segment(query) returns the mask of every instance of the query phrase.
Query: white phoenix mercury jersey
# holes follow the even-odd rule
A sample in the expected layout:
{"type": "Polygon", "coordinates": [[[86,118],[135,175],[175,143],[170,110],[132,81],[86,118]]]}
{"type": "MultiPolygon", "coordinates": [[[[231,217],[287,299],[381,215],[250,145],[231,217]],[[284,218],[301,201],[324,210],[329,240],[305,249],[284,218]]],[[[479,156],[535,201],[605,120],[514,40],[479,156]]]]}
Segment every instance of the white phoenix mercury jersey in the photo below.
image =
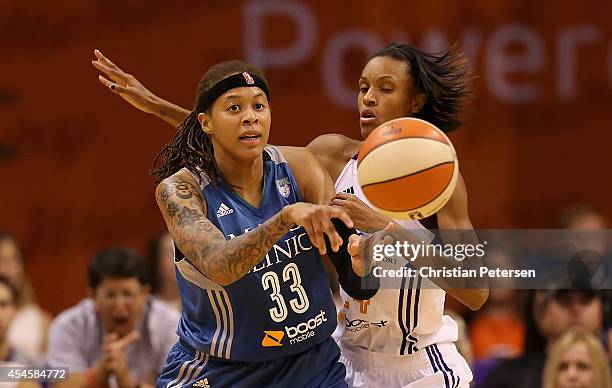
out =
{"type": "MultiPolygon", "coordinates": [[[[361,301],[351,298],[341,288],[341,293],[344,303],[340,316],[344,318],[344,323],[339,341],[343,347],[356,347],[375,352],[397,355],[411,354],[432,344],[456,341],[458,336],[458,326],[449,316],[443,315],[445,292],[427,279],[417,276],[402,279],[401,286],[394,289],[380,289],[372,299],[361,301]]],[[[362,192],[357,179],[357,161],[354,157],[347,164],[335,183],[336,191],[355,195],[369,206],[373,207],[362,192]]],[[[433,240],[434,235],[417,221],[396,220],[402,227],[414,231],[426,244],[433,240]]],[[[385,269],[398,269],[409,264],[405,259],[384,260],[376,264],[385,269]]]]}

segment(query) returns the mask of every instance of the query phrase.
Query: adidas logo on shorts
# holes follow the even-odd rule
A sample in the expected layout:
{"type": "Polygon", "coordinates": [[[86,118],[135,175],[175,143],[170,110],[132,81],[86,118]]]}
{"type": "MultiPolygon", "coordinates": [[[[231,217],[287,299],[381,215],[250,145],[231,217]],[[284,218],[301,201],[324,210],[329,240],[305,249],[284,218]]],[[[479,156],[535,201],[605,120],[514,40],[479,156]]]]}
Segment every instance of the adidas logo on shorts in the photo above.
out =
{"type": "Polygon", "coordinates": [[[199,387],[206,388],[210,388],[210,386],[206,377],[205,379],[197,381],[197,382],[193,384],[193,387],[199,387]]]}
{"type": "Polygon", "coordinates": [[[220,218],[227,215],[232,214],[234,210],[223,203],[221,203],[216,213],[217,217],[220,218]]]}

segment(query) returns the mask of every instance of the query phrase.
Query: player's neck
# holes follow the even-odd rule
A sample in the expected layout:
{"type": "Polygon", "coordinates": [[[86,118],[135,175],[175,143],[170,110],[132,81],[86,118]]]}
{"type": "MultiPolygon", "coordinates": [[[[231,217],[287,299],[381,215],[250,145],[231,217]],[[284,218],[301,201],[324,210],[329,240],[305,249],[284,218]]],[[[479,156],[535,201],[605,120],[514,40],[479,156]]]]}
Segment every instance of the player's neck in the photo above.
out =
{"type": "Polygon", "coordinates": [[[227,157],[216,157],[217,166],[227,184],[246,201],[257,208],[261,200],[263,184],[263,157],[260,156],[250,162],[240,161],[227,157]]]}

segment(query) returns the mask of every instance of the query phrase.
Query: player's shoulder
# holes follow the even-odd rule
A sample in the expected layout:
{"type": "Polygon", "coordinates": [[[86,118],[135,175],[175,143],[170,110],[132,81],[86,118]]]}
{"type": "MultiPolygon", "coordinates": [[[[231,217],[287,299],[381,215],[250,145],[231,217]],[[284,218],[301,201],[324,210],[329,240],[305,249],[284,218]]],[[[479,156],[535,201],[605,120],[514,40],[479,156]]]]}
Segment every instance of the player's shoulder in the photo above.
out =
{"type": "Polygon", "coordinates": [[[173,184],[189,182],[193,182],[197,181],[196,175],[192,172],[186,168],[181,168],[181,169],[161,181],[160,184],[164,183],[167,184],[173,184]]]}
{"type": "Polygon", "coordinates": [[[319,136],[310,142],[306,147],[311,152],[316,155],[333,153],[338,154],[343,154],[347,152],[354,153],[359,147],[361,142],[341,134],[325,134],[319,136]]]}
{"type": "Polygon", "coordinates": [[[282,153],[288,164],[292,172],[298,181],[303,183],[302,178],[311,178],[319,174],[325,174],[325,170],[319,161],[308,149],[304,147],[282,146],[278,146],[279,151],[282,153]]]}
{"type": "Polygon", "coordinates": [[[347,163],[359,150],[361,142],[340,134],[330,134],[326,135],[322,135],[313,140],[307,147],[321,163],[332,179],[332,182],[336,180],[347,163]]]}
{"type": "Polygon", "coordinates": [[[183,168],[178,171],[162,180],[158,184],[156,190],[156,196],[158,197],[162,196],[164,192],[170,190],[180,184],[188,184],[192,185],[199,186],[198,180],[195,175],[186,168],[183,168]]]}
{"type": "Polygon", "coordinates": [[[287,161],[291,164],[298,162],[306,162],[314,159],[314,155],[306,147],[286,146],[274,146],[283,156],[287,161]]]}

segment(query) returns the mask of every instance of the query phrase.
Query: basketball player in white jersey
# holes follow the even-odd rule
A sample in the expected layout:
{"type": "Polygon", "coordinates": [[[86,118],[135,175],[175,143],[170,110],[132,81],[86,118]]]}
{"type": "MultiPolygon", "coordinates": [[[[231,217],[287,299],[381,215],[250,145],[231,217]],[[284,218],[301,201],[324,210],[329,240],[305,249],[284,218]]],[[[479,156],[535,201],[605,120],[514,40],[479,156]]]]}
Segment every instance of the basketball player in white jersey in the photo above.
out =
{"type": "MultiPolygon", "coordinates": [[[[488,289],[441,289],[423,278],[406,278],[400,289],[380,290],[371,300],[358,302],[349,297],[343,291],[345,324],[343,333],[339,340],[350,386],[359,387],[387,386],[392,387],[468,387],[472,377],[468,365],[455,348],[458,332],[456,323],[443,313],[446,292],[470,308],[476,310],[487,300],[488,289]]],[[[470,97],[471,71],[464,56],[452,49],[439,55],[430,55],[407,45],[392,44],[374,55],[364,68],[359,81],[358,105],[362,138],[366,138],[375,128],[387,121],[401,117],[412,116],[428,121],[446,132],[454,129],[461,124],[457,116],[466,101],[470,97]]],[[[345,208],[357,228],[367,234],[382,230],[391,220],[375,211],[367,202],[357,183],[356,162],[355,157],[362,142],[337,134],[320,136],[306,147],[320,160],[336,184],[337,195],[331,204],[345,208]]],[[[123,72],[100,53],[96,51],[97,61],[92,61],[95,67],[110,77],[112,81],[100,76],[100,82],[142,111],[156,115],[172,125],[178,125],[189,112],[160,98],[150,92],[133,77],[123,72]]],[[[459,243],[457,236],[447,231],[473,229],[467,213],[467,195],[464,181],[460,175],[454,193],[447,204],[433,217],[422,222],[431,229],[440,229],[444,243],[459,243]]],[[[397,222],[426,242],[434,237],[419,221],[397,222]]],[[[382,265],[403,266],[400,262],[386,263],[382,265]]]]}
{"type": "MultiPolygon", "coordinates": [[[[354,387],[376,386],[429,387],[467,387],[472,378],[468,365],[455,348],[458,332],[457,324],[443,313],[446,292],[426,279],[417,277],[403,279],[400,289],[382,289],[369,301],[355,301],[343,292],[345,329],[339,339],[343,360],[347,368],[347,382],[354,387]]],[[[377,126],[395,118],[411,116],[426,120],[447,132],[460,124],[457,115],[469,94],[471,75],[464,57],[453,49],[439,56],[433,56],[406,45],[390,45],[374,55],[363,70],[360,78],[358,104],[362,137],[366,138],[377,126]]],[[[366,199],[357,182],[357,163],[356,156],[362,142],[340,135],[322,135],[307,146],[319,159],[335,181],[337,195],[332,204],[343,207],[351,216],[357,229],[370,233],[380,231],[391,220],[375,211],[366,199]]],[[[460,176],[455,192],[445,207],[425,222],[430,229],[440,229],[445,243],[458,242],[450,230],[471,230],[472,226],[467,213],[467,197],[464,181],[460,176]]],[[[478,309],[486,300],[489,291],[481,289],[452,289],[448,292],[471,309],[478,309]]],[[[434,236],[418,221],[396,221],[428,243],[434,236]]],[[[390,269],[403,267],[407,262],[396,259],[379,263],[382,267],[390,269]]]]}

